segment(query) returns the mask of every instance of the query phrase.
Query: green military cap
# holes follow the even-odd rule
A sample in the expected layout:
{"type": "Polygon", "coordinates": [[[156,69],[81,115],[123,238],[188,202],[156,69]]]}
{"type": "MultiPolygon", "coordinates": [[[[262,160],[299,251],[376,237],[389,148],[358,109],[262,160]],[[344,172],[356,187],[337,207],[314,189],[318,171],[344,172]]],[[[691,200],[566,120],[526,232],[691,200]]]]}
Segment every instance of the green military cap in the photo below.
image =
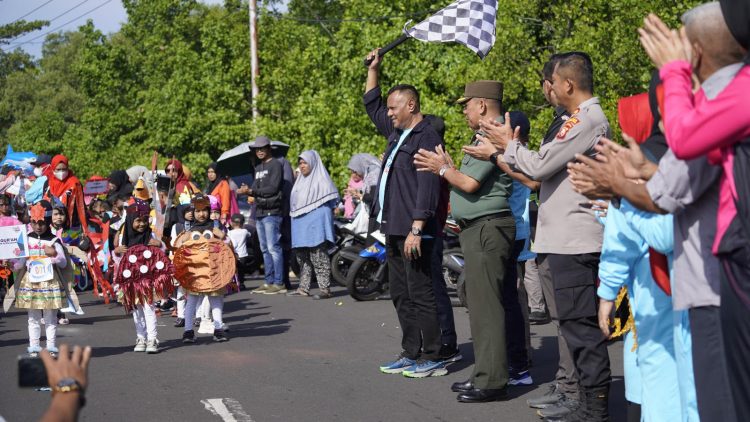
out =
{"type": "Polygon", "coordinates": [[[463,104],[467,102],[472,98],[479,98],[492,99],[502,101],[503,89],[503,85],[501,82],[489,80],[479,80],[481,81],[476,81],[466,84],[463,96],[457,100],[457,104],[463,104]]]}

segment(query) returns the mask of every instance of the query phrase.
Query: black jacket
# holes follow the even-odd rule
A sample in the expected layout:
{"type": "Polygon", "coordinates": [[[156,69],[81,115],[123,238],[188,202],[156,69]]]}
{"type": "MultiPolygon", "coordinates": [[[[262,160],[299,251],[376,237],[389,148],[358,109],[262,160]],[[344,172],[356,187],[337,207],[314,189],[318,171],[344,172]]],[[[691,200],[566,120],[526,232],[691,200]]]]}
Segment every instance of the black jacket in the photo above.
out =
{"type": "MultiPolygon", "coordinates": [[[[435,215],[439,199],[441,186],[439,177],[429,172],[417,172],[414,162],[414,156],[420,148],[434,152],[436,146],[442,144],[441,137],[425,118],[414,127],[397,152],[389,172],[383,207],[383,217],[380,229],[383,234],[390,235],[407,236],[410,232],[413,220],[425,220],[423,234],[434,236],[438,230],[435,215]]],[[[401,131],[395,128],[387,114],[387,108],[383,101],[380,88],[377,87],[364,94],[363,100],[368,115],[380,133],[387,138],[388,142],[381,170],[384,170],[387,159],[399,141],[401,131]]],[[[372,212],[372,216],[376,217],[380,211],[381,205],[376,198],[372,212]]],[[[380,181],[374,193],[377,197],[380,187],[380,181]]]]}
{"type": "Polygon", "coordinates": [[[274,215],[282,215],[283,203],[283,194],[282,190],[283,176],[283,166],[276,158],[269,161],[255,165],[255,176],[251,188],[256,206],[256,218],[274,215]]]}

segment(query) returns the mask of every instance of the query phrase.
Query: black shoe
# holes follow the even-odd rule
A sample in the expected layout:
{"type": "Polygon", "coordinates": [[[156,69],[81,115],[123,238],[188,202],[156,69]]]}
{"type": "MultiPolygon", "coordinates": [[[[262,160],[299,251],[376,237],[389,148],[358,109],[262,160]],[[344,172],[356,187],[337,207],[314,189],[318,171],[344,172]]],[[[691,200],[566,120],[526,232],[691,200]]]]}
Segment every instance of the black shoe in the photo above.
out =
{"type": "Polygon", "coordinates": [[[184,327],[185,325],[185,320],[182,318],[178,318],[175,320],[174,327],[184,327]]]}
{"type": "Polygon", "coordinates": [[[471,379],[468,380],[463,382],[457,382],[452,384],[451,389],[454,392],[461,393],[468,392],[474,389],[474,385],[471,379]]]}
{"type": "Polygon", "coordinates": [[[213,340],[216,342],[224,342],[228,341],[228,339],[225,334],[223,330],[219,329],[215,329],[214,332],[213,336],[213,340]]]}
{"type": "Polygon", "coordinates": [[[561,400],[557,403],[538,410],[537,411],[537,415],[543,418],[556,419],[563,418],[577,410],[582,405],[575,394],[575,397],[564,395],[561,400]]]}
{"type": "Polygon", "coordinates": [[[461,393],[457,396],[457,401],[465,403],[479,403],[503,400],[507,398],[507,388],[498,389],[485,389],[475,388],[469,391],[461,393]]]}
{"type": "Polygon", "coordinates": [[[533,325],[542,325],[546,324],[550,322],[550,318],[546,312],[534,311],[529,313],[529,323],[533,325]]]}
{"type": "Polygon", "coordinates": [[[161,302],[157,307],[163,312],[165,312],[170,311],[174,309],[176,303],[173,300],[169,299],[161,302]]]}
{"type": "Polygon", "coordinates": [[[550,385],[549,384],[547,392],[543,396],[527,399],[527,405],[532,408],[543,409],[550,406],[555,405],[563,399],[564,395],[556,383],[554,383],[550,385]]]}
{"type": "Polygon", "coordinates": [[[182,339],[183,343],[195,343],[195,335],[193,330],[186,330],[188,331],[184,331],[182,339]]]}

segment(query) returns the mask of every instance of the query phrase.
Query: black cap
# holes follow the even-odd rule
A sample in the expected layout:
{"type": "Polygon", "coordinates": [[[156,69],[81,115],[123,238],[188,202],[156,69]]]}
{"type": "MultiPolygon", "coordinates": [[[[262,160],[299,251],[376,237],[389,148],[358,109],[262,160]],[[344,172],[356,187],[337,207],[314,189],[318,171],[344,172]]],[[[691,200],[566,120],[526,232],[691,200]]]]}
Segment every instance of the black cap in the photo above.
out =
{"type": "Polygon", "coordinates": [[[523,112],[519,111],[509,111],[511,127],[515,130],[515,127],[520,127],[520,135],[524,138],[528,138],[530,131],[530,122],[527,116],[523,112]]]}

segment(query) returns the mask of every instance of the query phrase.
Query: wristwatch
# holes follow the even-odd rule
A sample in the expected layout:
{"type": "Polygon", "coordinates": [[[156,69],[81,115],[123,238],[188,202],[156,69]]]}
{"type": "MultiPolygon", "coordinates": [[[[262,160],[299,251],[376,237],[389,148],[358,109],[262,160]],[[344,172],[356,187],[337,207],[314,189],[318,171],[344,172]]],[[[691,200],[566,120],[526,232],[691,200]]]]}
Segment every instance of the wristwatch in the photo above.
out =
{"type": "Polygon", "coordinates": [[[82,385],[76,380],[72,378],[62,378],[56,385],[51,388],[54,393],[62,393],[79,392],[79,406],[82,407],[85,405],[86,401],[84,395],[84,389],[82,385]]]}
{"type": "Polygon", "coordinates": [[[422,229],[413,226],[412,228],[411,226],[411,234],[414,236],[422,236],[422,229]]]}
{"type": "Polygon", "coordinates": [[[502,153],[500,151],[496,151],[490,155],[489,160],[492,164],[497,165],[497,160],[498,156],[502,153]]]}
{"type": "Polygon", "coordinates": [[[440,177],[444,177],[445,174],[450,167],[448,164],[446,164],[442,166],[441,167],[439,170],[439,175],[440,177]]]}

